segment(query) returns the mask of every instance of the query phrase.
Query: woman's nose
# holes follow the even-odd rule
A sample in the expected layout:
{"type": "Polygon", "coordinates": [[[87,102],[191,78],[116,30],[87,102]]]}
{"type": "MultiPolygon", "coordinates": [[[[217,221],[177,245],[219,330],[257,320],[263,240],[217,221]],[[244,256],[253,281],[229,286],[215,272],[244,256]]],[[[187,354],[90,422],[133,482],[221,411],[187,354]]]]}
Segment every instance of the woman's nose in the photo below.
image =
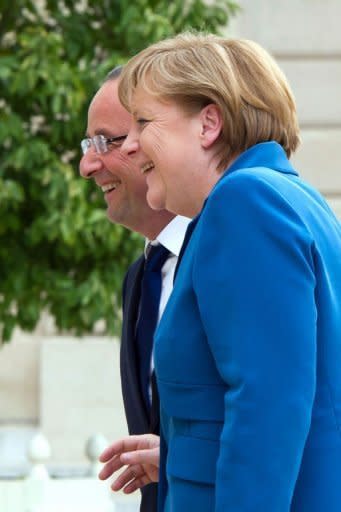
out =
{"type": "Polygon", "coordinates": [[[124,142],[121,147],[121,151],[124,155],[132,157],[139,149],[139,144],[138,139],[132,130],[128,133],[128,134],[124,142]]]}

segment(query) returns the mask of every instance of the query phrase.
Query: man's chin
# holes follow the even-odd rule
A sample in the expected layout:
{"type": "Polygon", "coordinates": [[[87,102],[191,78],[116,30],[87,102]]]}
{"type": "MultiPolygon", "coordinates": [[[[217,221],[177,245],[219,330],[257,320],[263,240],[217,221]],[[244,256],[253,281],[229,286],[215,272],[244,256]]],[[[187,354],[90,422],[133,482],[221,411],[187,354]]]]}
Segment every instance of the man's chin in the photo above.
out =
{"type": "Polygon", "coordinates": [[[111,222],[115,224],[124,224],[124,218],[125,216],[117,209],[110,208],[110,204],[107,209],[107,217],[109,220],[111,222]]]}

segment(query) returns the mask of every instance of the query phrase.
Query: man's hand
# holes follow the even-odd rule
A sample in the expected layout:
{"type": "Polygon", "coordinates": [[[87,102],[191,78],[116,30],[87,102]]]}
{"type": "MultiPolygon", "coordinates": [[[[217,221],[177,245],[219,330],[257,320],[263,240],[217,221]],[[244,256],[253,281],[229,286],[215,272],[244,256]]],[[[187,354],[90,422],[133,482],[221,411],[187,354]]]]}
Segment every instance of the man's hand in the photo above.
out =
{"type": "Polygon", "coordinates": [[[158,481],[159,457],[159,450],[160,440],[159,436],[152,434],[145,434],[125,437],[111,444],[99,457],[99,461],[105,463],[104,467],[99,474],[99,479],[104,480],[111,476],[122,467],[127,466],[126,468],[114,481],[111,486],[112,490],[117,491],[123,489],[124,493],[129,494],[142,487],[147,484],[158,481]]]}

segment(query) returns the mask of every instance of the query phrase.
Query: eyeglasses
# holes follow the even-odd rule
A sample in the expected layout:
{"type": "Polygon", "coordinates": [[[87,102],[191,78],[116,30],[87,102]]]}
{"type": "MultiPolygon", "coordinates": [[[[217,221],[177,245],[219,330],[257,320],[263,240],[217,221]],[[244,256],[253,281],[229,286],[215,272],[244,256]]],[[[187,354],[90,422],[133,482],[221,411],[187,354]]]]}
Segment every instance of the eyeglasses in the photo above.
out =
{"type": "Polygon", "coordinates": [[[127,136],[128,135],[124,135],[115,137],[108,138],[103,135],[96,135],[91,138],[86,138],[81,141],[81,148],[84,156],[92,145],[94,148],[96,153],[102,154],[108,152],[112,147],[117,148],[121,147],[123,143],[127,136]]]}

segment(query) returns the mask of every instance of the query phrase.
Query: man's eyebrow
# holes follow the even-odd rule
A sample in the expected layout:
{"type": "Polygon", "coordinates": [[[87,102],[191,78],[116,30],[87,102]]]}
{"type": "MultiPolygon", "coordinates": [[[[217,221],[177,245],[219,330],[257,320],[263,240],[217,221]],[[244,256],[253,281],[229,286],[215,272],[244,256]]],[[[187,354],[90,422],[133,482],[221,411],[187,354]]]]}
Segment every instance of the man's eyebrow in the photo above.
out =
{"type": "MultiPolygon", "coordinates": [[[[97,129],[96,131],[95,129],[94,135],[102,135],[107,138],[110,138],[114,136],[106,130],[104,129],[97,129]]],[[[91,137],[87,131],[85,134],[85,138],[91,138],[91,137]]]]}
{"type": "Polygon", "coordinates": [[[99,129],[95,130],[94,134],[97,135],[103,135],[103,136],[108,138],[112,137],[112,134],[105,129],[99,129]]]}
{"type": "MultiPolygon", "coordinates": [[[[114,135],[106,129],[97,129],[96,131],[95,129],[94,135],[102,135],[107,138],[113,138],[126,136],[125,134],[123,135],[114,135]]],[[[91,138],[87,131],[85,134],[85,138],[91,138]]]]}
{"type": "Polygon", "coordinates": [[[108,129],[97,129],[99,130],[95,130],[94,134],[97,135],[102,135],[107,138],[114,138],[126,136],[126,134],[118,133],[115,129],[114,133],[111,131],[106,130],[108,129]]]}

